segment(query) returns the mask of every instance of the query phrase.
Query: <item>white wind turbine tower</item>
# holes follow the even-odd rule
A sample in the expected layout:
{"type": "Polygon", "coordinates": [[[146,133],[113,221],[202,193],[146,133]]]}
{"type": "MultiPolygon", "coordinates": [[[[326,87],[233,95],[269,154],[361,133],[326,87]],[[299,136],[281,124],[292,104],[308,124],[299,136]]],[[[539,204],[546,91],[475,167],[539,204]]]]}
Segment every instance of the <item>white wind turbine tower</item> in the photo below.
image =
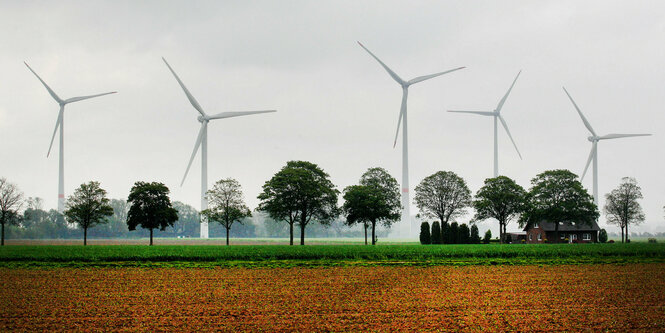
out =
{"type": "Polygon", "coordinates": [[[593,195],[596,206],[598,206],[598,160],[597,145],[600,140],[621,138],[643,136],[649,136],[652,134],[609,134],[602,136],[598,136],[575,102],[565,88],[564,86],[563,89],[579,114],[585,126],[591,134],[587,139],[592,143],[592,147],[588,159],[581,178],[582,181],[585,175],[592,160],[593,160],[593,195]]]}
{"type": "Polygon", "coordinates": [[[401,202],[403,207],[402,214],[402,222],[407,223],[412,228],[410,220],[410,210],[408,168],[408,137],[407,114],[407,105],[408,89],[410,85],[430,79],[448,73],[465,68],[466,67],[461,67],[442,72],[417,77],[407,81],[403,80],[377,57],[362,44],[359,41],[358,44],[370,54],[388,73],[402,88],[402,99],[401,106],[395,138],[394,147],[395,147],[401,123],[404,122],[403,131],[403,146],[402,167],[403,171],[402,178],[402,198],[401,202]]]}
{"type": "Polygon", "coordinates": [[[28,68],[39,80],[44,86],[55,101],[59,104],[60,108],[54,131],[52,137],[47,154],[47,157],[49,157],[56,133],[60,128],[59,135],[59,170],[58,193],[58,212],[63,213],[65,201],[64,188],[64,109],[67,104],[105,95],[116,93],[116,91],[87,96],[74,97],[64,100],[59,97],[41,78],[25,61],[24,63],[28,68]]]}
{"type": "MultiPolygon", "coordinates": [[[[183,185],[194,158],[201,145],[201,156],[202,160],[201,167],[201,211],[207,209],[207,201],[206,197],[207,187],[207,127],[210,120],[227,118],[273,112],[277,110],[249,111],[222,112],[214,115],[207,115],[203,109],[186,87],[165,59],[162,58],[165,63],[176,79],[193,107],[200,113],[198,121],[202,124],[191,156],[185,173],[181,182],[181,186],[183,185]]],[[[209,234],[207,221],[203,220],[201,224],[200,235],[201,238],[208,238],[209,234]]]]}
{"type": "Polygon", "coordinates": [[[520,159],[523,159],[517,147],[509,130],[505,120],[501,115],[501,110],[512,89],[520,75],[522,71],[520,71],[515,78],[508,91],[499,102],[495,110],[490,112],[491,111],[464,111],[452,110],[447,112],[463,113],[474,114],[485,116],[492,116],[494,119],[494,177],[499,177],[498,164],[498,131],[497,120],[500,120],[502,125],[504,128],[515,148],[520,159]]]}

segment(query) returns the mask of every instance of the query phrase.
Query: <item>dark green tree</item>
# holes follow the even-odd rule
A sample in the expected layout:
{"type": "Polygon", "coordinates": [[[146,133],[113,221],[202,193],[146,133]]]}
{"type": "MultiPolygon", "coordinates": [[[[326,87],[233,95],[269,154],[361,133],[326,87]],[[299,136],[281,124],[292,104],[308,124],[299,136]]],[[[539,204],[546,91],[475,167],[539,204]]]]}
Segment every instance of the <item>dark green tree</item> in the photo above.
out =
{"type": "Polygon", "coordinates": [[[531,180],[532,186],[528,194],[527,206],[525,211],[520,217],[520,227],[530,226],[541,221],[551,221],[555,226],[555,236],[557,243],[559,239],[559,225],[561,221],[578,225],[590,225],[599,218],[599,213],[591,195],[585,190],[575,174],[567,170],[550,170],[540,174],[531,180]]]}
{"type": "Polygon", "coordinates": [[[431,231],[431,243],[434,244],[442,244],[440,223],[438,221],[434,221],[432,224],[431,231]]]}
{"type": "Polygon", "coordinates": [[[489,244],[492,236],[491,230],[488,229],[485,234],[483,239],[483,243],[485,244],[489,244]]]}
{"type": "Polygon", "coordinates": [[[467,207],[471,204],[471,193],[463,179],[453,172],[447,171],[440,171],[427,177],[415,188],[415,202],[421,213],[425,216],[438,219],[442,224],[447,223],[452,218],[464,215],[467,207]]]}
{"type": "Polygon", "coordinates": [[[511,178],[504,176],[486,179],[483,185],[476,194],[476,198],[473,202],[473,206],[476,211],[473,221],[476,222],[491,218],[498,220],[499,224],[500,238],[503,242],[507,224],[514,218],[517,217],[525,210],[527,193],[523,188],[514,182],[511,178]]]}
{"type": "Polygon", "coordinates": [[[84,246],[87,245],[87,235],[88,229],[100,224],[108,223],[108,217],[113,215],[114,211],[110,204],[110,200],[106,196],[106,191],[100,187],[100,183],[92,180],[91,182],[82,184],[75,190],[74,194],[69,197],[66,203],[66,207],[64,214],[68,221],[77,225],[83,230],[84,238],[84,246]]]}
{"type": "Polygon", "coordinates": [[[0,222],[1,228],[0,245],[4,246],[5,234],[5,225],[17,225],[20,221],[20,216],[19,211],[23,203],[23,193],[14,184],[10,183],[4,177],[0,179],[0,222]]]}
{"type": "Polygon", "coordinates": [[[441,238],[442,244],[449,244],[450,236],[450,227],[448,223],[445,223],[441,224],[441,238]]]}
{"type": "Polygon", "coordinates": [[[470,232],[469,228],[467,224],[461,224],[458,229],[459,235],[459,244],[469,244],[470,242],[470,232]]]}
{"type": "Polygon", "coordinates": [[[236,179],[229,178],[217,181],[211,190],[208,191],[206,196],[209,204],[209,208],[200,212],[211,221],[218,221],[226,230],[226,245],[229,246],[229,233],[234,222],[242,223],[243,218],[251,217],[251,212],[244,202],[242,190],[240,183],[236,179]]]}
{"type": "Polygon", "coordinates": [[[301,245],[304,245],[305,235],[305,229],[312,219],[326,226],[333,219],[338,216],[337,199],[339,192],[329,178],[328,174],[315,164],[304,161],[289,161],[285,166],[263,185],[263,191],[257,198],[261,200],[259,210],[267,212],[272,219],[289,223],[290,227],[290,244],[293,245],[293,226],[296,222],[301,228],[301,245]]]}
{"type": "Polygon", "coordinates": [[[608,235],[606,230],[605,229],[601,229],[599,232],[598,236],[598,240],[600,243],[604,243],[607,242],[608,238],[608,235]]]}
{"type": "Polygon", "coordinates": [[[428,222],[425,221],[421,223],[420,236],[420,242],[422,245],[426,245],[431,244],[431,241],[430,226],[428,222]]]}
{"type": "Polygon", "coordinates": [[[147,182],[137,181],[130,191],[127,202],[130,206],[127,216],[127,224],[130,231],[135,230],[137,226],[150,230],[150,246],[153,246],[153,230],[157,228],[164,230],[169,226],[173,226],[174,222],[178,220],[178,214],[177,210],[173,208],[169,196],[169,190],[163,183],[155,182],[147,182]]]}
{"type": "Polygon", "coordinates": [[[385,170],[381,168],[369,168],[362,176],[360,180],[360,185],[355,185],[347,187],[344,191],[344,203],[342,209],[350,226],[356,223],[363,223],[365,231],[365,241],[367,245],[367,225],[371,226],[372,230],[372,245],[375,245],[376,237],[376,226],[377,222],[381,222],[384,226],[389,227],[400,219],[400,211],[401,207],[400,200],[399,186],[396,180],[385,170]]]}
{"type": "Polygon", "coordinates": [[[457,222],[452,222],[450,225],[449,231],[449,235],[448,244],[459,244],[460,237],[459,236],[459,227],[457,222]]]}
{"type": "Polygon", "coordinates": [[[643,198],[640,187],[635,179],[630,177],[624,177],[621,184],[615,189],[606,195],[606,203],[604,207],[604,211],[607,217],[607,223],[617,225],[621,228],[622,243],[628,238],[628,226],[632,224],[636,225],[644,222],[645,218],[642,208],[638,201],[643,198]],[[625,238],[624,236],[625,229],[625,238]]]}
{"type": "Polygon", "coordinates": [[[471,227],[470,232],[470,243],[473,244],[480,244],[481,240],[479,233],[479,229],[478,229],[477,225],[473,224],[471,227]]]}

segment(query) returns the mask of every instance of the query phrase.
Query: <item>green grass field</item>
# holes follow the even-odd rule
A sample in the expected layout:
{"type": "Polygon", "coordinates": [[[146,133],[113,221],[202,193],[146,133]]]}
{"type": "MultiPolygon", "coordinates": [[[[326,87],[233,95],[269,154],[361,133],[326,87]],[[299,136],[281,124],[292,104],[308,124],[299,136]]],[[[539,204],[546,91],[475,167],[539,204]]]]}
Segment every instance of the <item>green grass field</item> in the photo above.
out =
{"type": "Polygon", "coordinates": [[[363,265],[463,265],[494,264],[539,264],[665,262],[665,244],[632,243],[628,244],[600,244],[488,245],[385,245],[373,246],[355,245],[267,246],[263,245],[225,246],[199,245],[167,245],[150,247],[143,245],[73,246],[44,245],[40,246],[22,245],[0,247],[0,267],[53,267],[142,266],[165,267],[273,267],[363,265]]]}

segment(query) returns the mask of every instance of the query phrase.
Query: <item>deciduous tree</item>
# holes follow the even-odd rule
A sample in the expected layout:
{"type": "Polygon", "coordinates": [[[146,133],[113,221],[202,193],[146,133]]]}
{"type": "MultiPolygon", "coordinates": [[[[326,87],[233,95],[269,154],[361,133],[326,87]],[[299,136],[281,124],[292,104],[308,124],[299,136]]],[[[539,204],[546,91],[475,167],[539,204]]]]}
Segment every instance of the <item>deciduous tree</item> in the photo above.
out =
{"type": "Polygon", "coordinates": [[[473,221],[478,222],[486,219],[493,218],[499,222],[500,239],[503,242],[507,224],[514,218],[518,217],[522,213],[526,207],[525,202],[527,194],[524,189],[510,178],[505,176],[498,176],[498,177],[486,179],[483,185],[476,194],[476,198],[473,202],[473,206],[476,212],[473,221]]]}
{"type": "Polygon", "coordinates": [[[527,206],[520,218],[520,227],[531,226],[542,221],[549,221],[555,224],[555,236],[557,242],[560,238],[558,232],[560,222],[565,222],[577,225],[590,225],[599,218],[599,213],[591,195],[585,190],[575,174],[567,170],[549,170],[538,175],[531,180],[532,186],[528,194],[527,206]]]}
{"type": "Polygon", "coordinates": [[[201,212],[204,215],[210,220],[219,222],[226,230],[226,245],[229,246],[229,232],[234,222],[242,223],[243,219],[251,216],[251,212],[244,202],[242,190],[240,183],[236,179],[229,178],[217,181],[212,189],[207,192],[207,196],[209,208],[201,212]]]}
{"type": "Polygon", "coordinates": [[[453,172],[447,171],[440,171],[427,177],[415,188],[415,202],[421,213],[425,216],[439,219],[442,224],[447,223],[452,218],[464,215],[466,213],[465,209],[471,204],[471,193],[463,179],[453,172]]]}
{"type": "Polygon", "coordinates": [[[3,176],[0,180],[0,222],[1,228],[0,245],[4,246],[5,234],[5,225],[10,224],[18,224],[20,217],[19,210],[21,209],[23,202],[23,194],[16,185],[7,181],[3,176]]]}
{"type": "Polygon", "coordinates": [[[127,216],[127,222],[129,230],[135,230],[137,226],[150,230],[150,246],[153,246],[153,231],[156,227],[164,231],[168,226],[172,226],[178,218],[177,210],[173,208],[169,196],[169,190],[163,183],[155,182],[145,182],[139,181],[134,184],[131,190],[127,201],[130,206],[127,216]]]}
{"type": "Polygon", "coordinates": [[[362,176],[360,180],[360,185],[355,185],[347,187],[344,192],[344,203],[342,209],[346,217],[348,224],[363,223],[366,232],[368,223],[372,229],[372,245],[375,245],[376,237],[376,224],[380,222],[385,226],[389,227],[395,222],[399,221],[401,204],[400,203],[399,185],[395,179],[385,170],[381,168],[369,168],[362,176]]]}
{"type": "Polygon", "coordinates": [[[606,203],[604,207],[604,211],[607,217],[607,223],[617,225],[621,228],[622,243],[628,238],[628,226],[632,224],[635,225],[641,224],[646,219],[638,200],[643,198],[640,187],[635,179],[630,177],[624,177],[621,184],[615,189],[606,195],[606,203]],[[625,229],[625,238],[624,236],[625,229]]]}
{"type": "Polygon", "coordinates": [[[338,215],[337,202],[338,191],[330,180],[328,174],[315,164],[304,161],[289,161],[283,168],[264,184],[263,191],[257,198],[261,200],[259,210],[267,212],[272,219],[289,222],[290,230],[290,244],[293,245],[293,226],[296,222],[301,228],[301,245],[304,245],[305,229],[312,219],[322,224],[327,224],[338,215]]]}
{"type": "Polygon", "coordinates": [[[109,200],[106,196],[106,191],[100,187],[100,183],[92,180],[91,182],[82,184],[75,190],[74,194],[69,197],[66,204],[66,210],[63,212],[69,222],[76,224],[83,229],[84,237],[84,246],[87,245],[87,235],[88,229],[93,227],[99,224],[108,223],[107,217],[111,216],[115,213],[109,202],[109,200]]]}

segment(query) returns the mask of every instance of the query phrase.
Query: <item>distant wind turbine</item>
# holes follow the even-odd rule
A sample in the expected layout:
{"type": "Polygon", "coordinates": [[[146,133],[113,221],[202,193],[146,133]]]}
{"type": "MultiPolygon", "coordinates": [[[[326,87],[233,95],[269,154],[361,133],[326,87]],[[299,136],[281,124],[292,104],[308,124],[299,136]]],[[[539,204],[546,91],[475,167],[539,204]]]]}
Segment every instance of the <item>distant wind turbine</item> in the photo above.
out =
{"type": "Polygon", "coordinates": [[[609,134],[602,136],[598,136],[571,96],[563,86],[564,91],[574,106],[581,118],[585,126],[591,134],[587,139],[592,143],[592,147],[588,159],[581,178],[583,180],[591,162],[593,159],[593,195],[595,204],[598,206],[598,158],[597,145],[600,140],[621,138],[643,136],[649,136],[652,134],[609,134]]]}
{"type": "Polygon", "coordinates": [[[440,76],[441,75],[465,68],[466,67],[461,67],[438,73],[416,77],[408,81],[402,79],[361,43],[357,43],[370,54],[388,73],[402,88],[402,99],[401,106],[395,138],[393,147],[395,147],[401,123],[404,122],[403,131],[403,147],[402,166],[403,170],[402,179],[402,204],[403,208],[402,215],[402,221],[408,223],[412,228],[410,221],[410,212],[408,166],[408,137],[407,114],[407,105],[408,89],[410,85],[440,76]]]}
{"type": "Polygon", "coordinates": [[[49,157],[56,133],[60,128],[59,145],[59,170],[58,193],[58,211],[63,214],[64,210],[65,201],[64,186],[64,109],[67,104],[84,100],[115,93],[116,91],[87,96],[74,97],[64,100],[59,97],[41,78],[25,61],[24,63],[28,68],[39,80],[44,86],[55,101],[59,104],[60,108],[52,137],[47,154],[47,157],[49,157]]]}
{"type": "MultiPolygon", "coordinates": [[[[190,103],[200,114],[197,119],[201,123],[201,127],[185,173],[181,182],[181,186],[183,185],[198,149],[201,145],[202,164],[201,181],[201,211],[207,209],[207,201],[206,197],[207,187],[207,127],[210,120],[229,118],[248,115],[275,112],[277,110],[245,111],[223,112],[210,116],[205,113],[203,109],[186,87],[175,72],[164,58],[161,57],[183,90],[190,103]]],[[[207,221],[201,221],[200,238],[209,238],[207,221]]]]}
{"type": "Polygon", "coordinates": [[[501,110],[512,89],[520,75],[522,71],[520,71],[515,78],[509,89],[503,97],[499,102],[495,110],[490,112],[486,111],[465,111],[451,110],[447,112],[462,113],[475,114],[485,116],[492,116],[494,119],[494,177],[498,177],[499,173],[498,168],[498,131],[497,120],[500,120],[502,125],[507,133],[517,152],[521,160],[522,157],[509,130],[505,120],[501,115],[501,110]]]}

